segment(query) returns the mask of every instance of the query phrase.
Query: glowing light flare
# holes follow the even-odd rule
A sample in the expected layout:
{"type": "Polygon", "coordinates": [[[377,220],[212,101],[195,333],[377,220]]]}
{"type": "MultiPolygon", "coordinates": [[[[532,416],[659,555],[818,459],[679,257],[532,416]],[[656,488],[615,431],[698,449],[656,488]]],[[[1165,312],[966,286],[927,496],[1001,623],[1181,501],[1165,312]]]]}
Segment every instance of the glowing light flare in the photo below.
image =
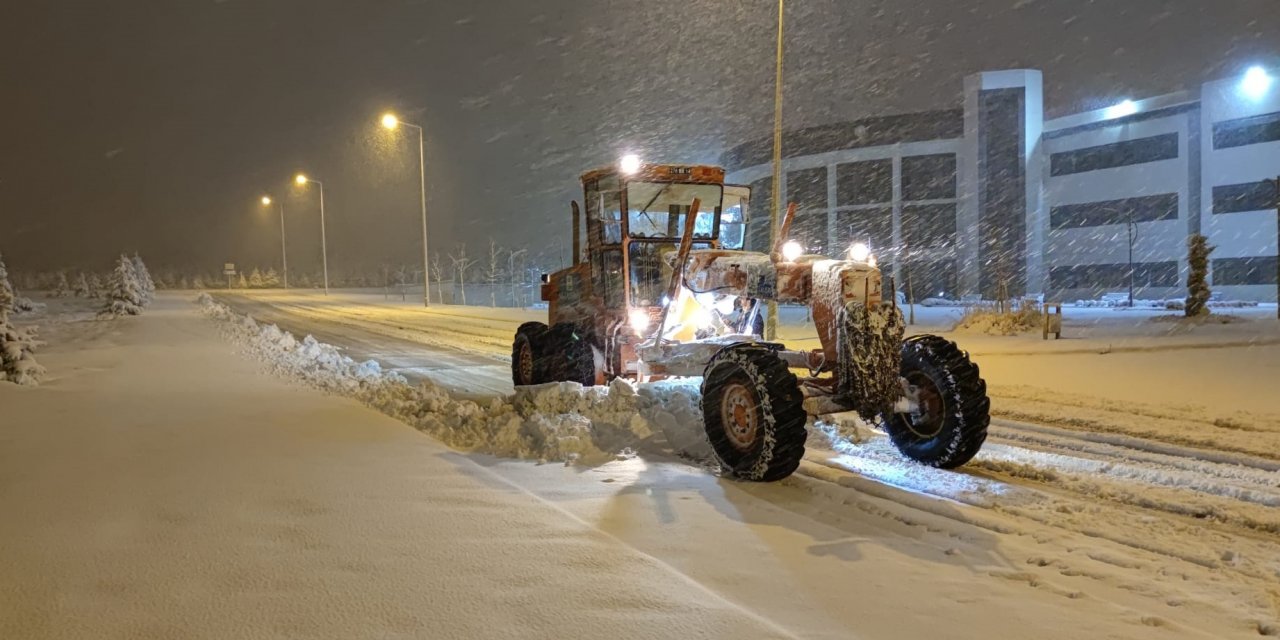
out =
{"type": "Polygon", "coordinates": [[[781,252],[784,259],[789,262],[793,262],[803,255],[805,250],[803,246],[798,242],[794,240],[789,240],[781,247],[781,252]]]}
{"type": "Polygon", "coordinates": [[[299,173],[295,178],[295,183],[299,185],[305,185],[309,180],[306,175],[299,173]]]}
{"type": "Polygon", "coordinates": [[[262,196],[261,199],[261,203],[264,205],[269,205],[272,203],[272,199],[268,196],[262,196]]]}
{"type": "Polygon", "coordinates": [[[381,121],[382,127],[393,130],[399,126],[399,120],[393,113],[387,113],[382,116],[381,121]]]}
{"type": "Polygon", "coordinates": [[[1137,113],[1139,109],[1137,103],[1130,99],[1126,99],[1115,105],[1106,109],[1104,115],[1106,118],[1111,119],[1125,117],[1137,113]]]}
{"type": "Polygon", "coordinates": [[[631,175],[636,173],[640,170],[642,163],[638,155],[634,154],[626,154],[620,160],[619,165],[620,171],[624,174],[631,175]]]}
{"type": "Polygon", "coordinates": [[[631,328],[637,332],[643,332],[648,329],[651,321],[648,312],[642,309],[634,309],[629,312],[628,318],[631,328]]]}
{"type": "Polygon", "coordinates": [[[1269,75],[1265,69],[1260,66],[1254,66],[1247,70],[1240,84],[1240,91],[1247,97],[1255,100],[1263,98],[1269,91],[1274,79],[1269,75]]]}
{"type": "Polygon", "coordinates": [[[867,262],[871,255],[870,248],[866,243],[860,242],[856,242],[850,247],[849,252],[850,257],[853,261],[860,262],[867,262]]]}

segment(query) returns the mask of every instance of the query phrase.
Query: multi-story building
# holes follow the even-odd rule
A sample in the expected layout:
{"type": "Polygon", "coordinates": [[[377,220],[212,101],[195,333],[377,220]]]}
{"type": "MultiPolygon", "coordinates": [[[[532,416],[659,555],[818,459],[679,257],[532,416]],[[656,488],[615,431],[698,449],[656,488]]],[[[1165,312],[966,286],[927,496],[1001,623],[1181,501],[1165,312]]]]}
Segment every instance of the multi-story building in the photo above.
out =
{"type": "MultiPolygon", "coordinates": [[[[1045,120],[1041,72],[1033,70],[983,72],[966,78],[963,108],[871,118],[784,133],[783,201],[798,204],[793,236],[816,252],[831,253],[859,240],[868,241],[904,291],[908,278],[917,298],[937,295],[994,297],[1002,285],[1013,295],[1044,293],[1048,299],[1070,300],[1128,289],[1131,269],[1137,296],[1152,298],[1183,296],[1187,277],[1186,238],[1202,232],[1216,248],[1211,260],[1211,284],[1229,298],[1275,300],[1277,271],[1277,178],[1280,174],[1280,84],[1259,67],[1240,77],[1210,82],[1193,91],[1121,102],[1108,108],[1045,120]]],[[[761,140],[734,147],[722,157],[731,181],[753,186],[752,248],[764,248],[769,232],[771,140],[761,140]]]]}

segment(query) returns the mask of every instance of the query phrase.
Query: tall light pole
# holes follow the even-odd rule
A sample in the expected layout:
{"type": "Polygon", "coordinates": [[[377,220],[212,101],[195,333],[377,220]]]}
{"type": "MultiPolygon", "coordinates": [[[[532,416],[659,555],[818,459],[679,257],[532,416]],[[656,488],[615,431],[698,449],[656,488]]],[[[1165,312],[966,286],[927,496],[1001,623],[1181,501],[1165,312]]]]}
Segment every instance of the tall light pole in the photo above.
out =
{"type": "MultiPolygon", "coordinates": [[[[784,30],[784,18],[785,0],[779,0],[777,25],[773,147],[770,224],[770,251],[777,246],[779,227],[779,199],[781,190],[782,130],[784,30]]],[[[777,324],[777,302],[771,299],[767,304],[767,314],[765,326],[765,338],[771,340],[776,338],[777,324]]]]}
{"type": "MultiPolygon", "coordinates": [[[[289,289],[285,224],[283,201],[277,203],[278,205],[280,218],[281,232],[282,258],[283,278],[284,288],[289,289]]],[[[261,199],[261,203],[265,206],[270,206],[272,203],[272,197],[265,195],[261,199]]]]}
{"type": "Polygon", "coordinates": [[[323,275],[324,289],[325,295],[329,295],[329,282],[327,266],[327,240],[325,226],[324,193],[323,188],[323,182],[309,178],[304,174],[299,173],[295,178],[295,183],[300,186],[306,186],[309,182],[318,185],[319,189],[319,198],[322,236],[322,253],[323,275]]]}
{"type": "Polygon", "coordinates": [[[425,166],[424,143],[424,131],[421,126],[403,121],[393,114],[387,113],[382,118],[382,124],[385,128],[393,130],[402,125],[416,129],[418,134],[420,178],[420,197],[422,220],[423,279],[424,283],[424,290],[423,301],[424,307],[429,307],[429,257],[427,208],[425,194],[425,166]]]}

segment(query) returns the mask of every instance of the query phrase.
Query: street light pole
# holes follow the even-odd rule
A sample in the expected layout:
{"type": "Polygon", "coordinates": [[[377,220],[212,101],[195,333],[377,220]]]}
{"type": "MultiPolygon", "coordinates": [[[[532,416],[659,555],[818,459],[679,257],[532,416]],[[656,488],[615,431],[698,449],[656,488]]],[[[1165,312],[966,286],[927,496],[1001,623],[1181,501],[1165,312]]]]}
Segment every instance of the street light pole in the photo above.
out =
{"type": "Polygon", "coordinates": [[[279,205],[281,228],[282,258],[283,274],[283,284],[285,289],[289,290],[289,275],[287,259],[287,250],[285,226],[285,214],[282,200],[279,205]]]}
{"type": "Polygon", "coordinates": [[[418,134],[420,181],[420,198],[422,221],[423,278],[424,282],[424,288],[423,301],[424,307],[429,307],[429,254],[427,204],[425,193],[425,169],[424,130],[421,126],[401,120],[393,114],[388,113],[382,117],[382,125],[389,129],[394,129],[401,124],[416,129],[418,134]]]}
{"type": "MultiPolygon", "coordinates": [[[[779,219],[781,183],[782,137],[782,115],[783,93],[784,16],[785,0],[779,0],[777,26],[773,146],[773,165],[770,209],[770,248],[778,246],[779,219]]],[[[765,326],[765,338],[771,340],[776,338],[778,309],[776,300],[770,299],[767,304],[767,314],[765,326]]]]}
{"type": "MultiPolygon", "coordinates": [[[[287,253],[285,226],[285,215],[283,201],[277,202],[279,208],[281,232],[283,280],[285,289],[289,288],[288,274],[287,253]]],[[[273,200],[268,196],[263,196],[261,201],[265,206],[269,206],[273,200]]]]}
{"type": "Polygon", "coordinates": [[[325,219],[324,196],[323,182],[309,178],[303,174],[298,174],[295,179],[296,183],[301,186],[311,182],[319,186],[319,198],[322,238],[322,257],[324,289],[325,295],[329,295],[329,281],[327,265],[327,241],[325,219]]]}

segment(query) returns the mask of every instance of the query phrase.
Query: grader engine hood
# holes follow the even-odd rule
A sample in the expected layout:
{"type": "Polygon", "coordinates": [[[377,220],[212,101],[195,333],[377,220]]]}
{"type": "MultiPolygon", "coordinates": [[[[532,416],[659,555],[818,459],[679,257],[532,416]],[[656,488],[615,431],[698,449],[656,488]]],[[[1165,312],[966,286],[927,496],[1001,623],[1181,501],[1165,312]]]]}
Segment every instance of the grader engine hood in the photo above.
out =
{"type": "Polygon", "coordinates": [[[685,274],[685,284],[696,293],[708,292],[783,302],[806,302],[809,298],[812,280],[811,276],[812,264],[803,262],[774,264],[766,254],[753,252],[713,249],[691,251],[685,274]]]}
{"type": "MultiPolygon", "coordinates": [[[[783,302],[824,304],[838,310],[851,301],[861,301],[874,309],[881,301],[880,271],[866,263],[828,259],[817,256],[805,256],[794,262],[773,263],[764,253],[715,249],[691,250],[685,273],[685,284],[696,293],[710,292],[783,302]]],[[[676,259],[673,253],[668,255],[668,260],[676,259]]]]}

